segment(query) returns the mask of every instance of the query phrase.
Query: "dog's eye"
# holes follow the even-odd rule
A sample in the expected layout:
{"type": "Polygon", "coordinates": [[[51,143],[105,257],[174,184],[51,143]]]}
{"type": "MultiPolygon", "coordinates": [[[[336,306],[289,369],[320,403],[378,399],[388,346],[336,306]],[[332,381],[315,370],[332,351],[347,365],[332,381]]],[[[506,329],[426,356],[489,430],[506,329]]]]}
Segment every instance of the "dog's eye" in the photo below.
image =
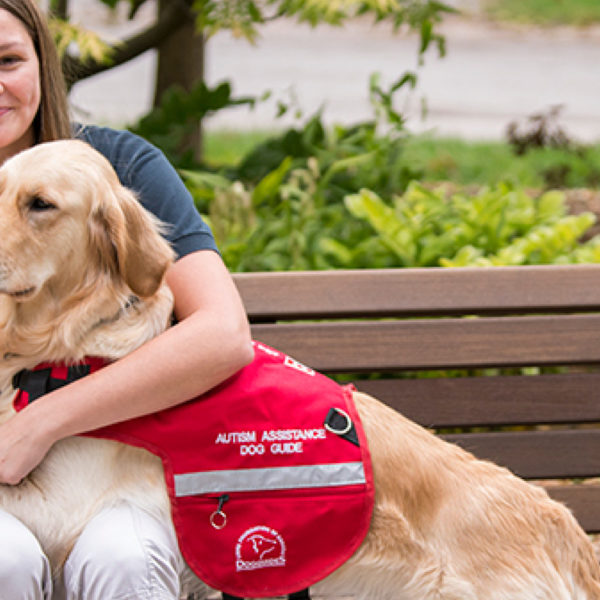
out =
{"type": "Polygon", "coordinates": [[[53,203],[49,202],[38,196],[34,196],[29,200],[28,206],[31,211],[39,212],[51,210],[57,208],[53,203]]]}

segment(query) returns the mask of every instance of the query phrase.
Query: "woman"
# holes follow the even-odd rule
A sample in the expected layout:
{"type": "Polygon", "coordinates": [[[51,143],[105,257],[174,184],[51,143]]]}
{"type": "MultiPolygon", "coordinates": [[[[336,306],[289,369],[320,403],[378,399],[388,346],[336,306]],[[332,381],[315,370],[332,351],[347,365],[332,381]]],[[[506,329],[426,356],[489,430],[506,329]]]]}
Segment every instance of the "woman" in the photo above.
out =
{"type": "MultiPolygon", "coordinates": [[[[172,226],[170,238],[179,257],[167,274],[167,281],[174,294],[176,325],[129,356],[88,377],[43,397],[0,426],[0,484],[16,484],[39,464],[51,446],[60,439],[112,423],[176,405],[215,386],[251,361],[253,356],[247,320],[238,293],[216,249],[213,238],[193,207],[192,200],[179,178],[159,151],[130,133],[91,127],[76,131],[77,136],[83,138],[108,157],[124,184],[136,190],[143,204],[172,226]]],[[[173,530],[130,506],[117,506],[98,515],[82,534],[67,561],[60,593],[69,599],[173,599],[178,598],[180,565],[173,530]]],[[[0,162],[36,143],[72,136],[64,86],[56,52],[43,17],[33,0],[0,0],[0,162]]],[[[55,598],[47,561],[32,533],[13,517],[0,511],[0,595],[3,600],[55,598]]]]}

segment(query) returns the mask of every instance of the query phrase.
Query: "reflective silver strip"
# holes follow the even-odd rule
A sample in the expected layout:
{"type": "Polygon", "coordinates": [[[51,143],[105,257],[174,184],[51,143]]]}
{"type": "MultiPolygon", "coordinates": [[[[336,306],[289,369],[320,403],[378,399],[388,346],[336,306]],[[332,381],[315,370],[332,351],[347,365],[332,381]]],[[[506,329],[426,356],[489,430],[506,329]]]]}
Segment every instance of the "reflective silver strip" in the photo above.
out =
{"type": "Polygon", "coordinates": [[[179,497],[210,493],[220,493],[246,491],[276,490],[300,488],[333,487],[349,485],[364,484],[366,480],[362,462],[351,462],[306,466],[209,471],[197,472],[175,475],[175,495],[179,497]]]}

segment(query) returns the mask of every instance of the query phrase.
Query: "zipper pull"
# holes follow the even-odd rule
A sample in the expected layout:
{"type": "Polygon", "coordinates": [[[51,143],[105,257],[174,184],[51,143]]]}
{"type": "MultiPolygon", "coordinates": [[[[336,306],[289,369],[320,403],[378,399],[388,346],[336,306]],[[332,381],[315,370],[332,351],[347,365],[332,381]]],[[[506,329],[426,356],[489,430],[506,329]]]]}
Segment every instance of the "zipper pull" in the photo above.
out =
{"type": "Polygon", "coordinates": [[[214,528],[218,530],[222,529],[226,526],[227,522],[227,516],[222,509],[224,504],[229,500],[229,494],[224,494],[218,497],[218,505],[216,510],[210,516],[210,523],[214,528]]]}

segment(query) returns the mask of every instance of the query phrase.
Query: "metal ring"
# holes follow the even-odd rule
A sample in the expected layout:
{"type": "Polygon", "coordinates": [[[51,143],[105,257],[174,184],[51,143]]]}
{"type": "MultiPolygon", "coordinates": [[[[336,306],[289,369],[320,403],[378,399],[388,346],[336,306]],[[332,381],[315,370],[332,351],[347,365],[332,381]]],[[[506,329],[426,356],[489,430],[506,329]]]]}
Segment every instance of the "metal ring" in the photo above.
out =
{"type": "Polygon", "coordinates": [[[334,406],[334,410],[344,417],[346,418],[346,425],[343,429],[339,430],[332,427],[327,423],[324,424],[325,429],[337,435],[344,435],[349,432],[352,428],[352,421],[350,417],[346,412],[339,408],[335,407],[334,406]]]}
{"type": "Polygon", "coordinates": [[[218,530],[222,529],[226,526],[227,522],[227,515],[221,510],[217,510],[210,515],[210,522],[213,527],[218,530]],[[219,522],[216,517],[220,517],[221,521],[219,522]]]}

